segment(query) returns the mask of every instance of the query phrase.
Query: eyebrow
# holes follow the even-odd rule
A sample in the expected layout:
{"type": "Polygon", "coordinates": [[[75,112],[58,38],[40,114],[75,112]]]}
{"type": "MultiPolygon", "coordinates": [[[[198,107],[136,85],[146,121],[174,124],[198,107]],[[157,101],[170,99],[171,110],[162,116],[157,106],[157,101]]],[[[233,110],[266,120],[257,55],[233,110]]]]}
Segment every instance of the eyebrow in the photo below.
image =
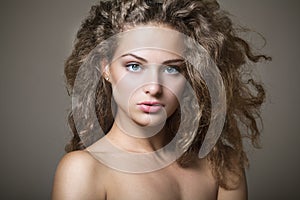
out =
{"type": "MultiPolygon", "coordinates": [[[[144,62],[149,62],[144,58],[143,58],[131,53],[128,53],[121,56],[122,57],[131,56],[135,58],[144,62]]],[[[171,60],[167,60],[162,63],[163,64],[165,65],[173,63],[184,62],[184,59],[169,59],[171,60]]]]}

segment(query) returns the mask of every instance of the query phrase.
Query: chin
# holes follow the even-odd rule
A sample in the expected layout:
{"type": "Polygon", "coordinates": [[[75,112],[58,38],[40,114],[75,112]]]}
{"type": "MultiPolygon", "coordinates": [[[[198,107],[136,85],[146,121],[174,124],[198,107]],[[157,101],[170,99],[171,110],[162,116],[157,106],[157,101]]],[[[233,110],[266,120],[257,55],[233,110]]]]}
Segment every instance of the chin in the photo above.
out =
{"type": "Polygon", "coordinates": [[[135,123],[140,126],[145,127],[154,127],[158,126],[160,127],[164,125],[166,121],[166,120],[165,116],[160,116],[149,114],[145,114],[145,116],[139,117],[135,119],[132,119],[134,123],[135,123]]]}

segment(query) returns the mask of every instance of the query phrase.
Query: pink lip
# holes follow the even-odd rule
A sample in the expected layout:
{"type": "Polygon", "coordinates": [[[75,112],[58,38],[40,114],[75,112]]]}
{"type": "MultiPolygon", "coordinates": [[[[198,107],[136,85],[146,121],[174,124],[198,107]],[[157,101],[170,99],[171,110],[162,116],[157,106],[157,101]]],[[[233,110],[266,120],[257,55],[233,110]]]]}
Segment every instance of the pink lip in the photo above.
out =
{"type": "Polygon", "coordinates": [[[140,110],[147,113],[155,113],[162,109],[165,106],[161,103],[156,101],[146,101],[142,102],[137,104],[137,105],[140,110]]]}

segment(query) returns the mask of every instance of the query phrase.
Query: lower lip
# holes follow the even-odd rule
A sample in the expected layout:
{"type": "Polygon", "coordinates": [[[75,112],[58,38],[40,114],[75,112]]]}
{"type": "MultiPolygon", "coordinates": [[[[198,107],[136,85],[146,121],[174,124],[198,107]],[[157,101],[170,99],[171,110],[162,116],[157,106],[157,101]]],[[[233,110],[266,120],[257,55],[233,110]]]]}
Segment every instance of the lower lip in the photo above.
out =
{"type": "Polygon", "coordinates": [[[142,104],[138,105],[138,108],[142,111],[148,113],[155,113],[161,110],[162,109],[162,105],[149,105],[142,104]]]}

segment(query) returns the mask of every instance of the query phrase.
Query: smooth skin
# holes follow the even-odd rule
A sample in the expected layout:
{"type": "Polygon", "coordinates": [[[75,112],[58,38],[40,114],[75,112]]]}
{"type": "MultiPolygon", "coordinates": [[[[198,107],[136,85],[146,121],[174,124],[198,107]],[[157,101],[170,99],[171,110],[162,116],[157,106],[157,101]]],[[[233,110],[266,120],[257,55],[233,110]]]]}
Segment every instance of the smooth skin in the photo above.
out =
{"type": "Polygon", "coordinates": [[[129,174],[116,171],[105,166],[91,156],[89,152],[83,151],[78,151],[66,154],[58,166],[55,178],[52,197],[53,200],[138,200],[143,199],[148,200],[152,199],[161,200],[189,200],[193,199],[202,200],[246,200],[247,196],[246,181],[244,176],[238,188],[234,190],[225,190],[219,187],[211,174],[211,171],[206,160],[198,160],[191,166],[187,168],[181,168],[175,163],[161,170],[150,173],[142,174],[129,174]]]}

